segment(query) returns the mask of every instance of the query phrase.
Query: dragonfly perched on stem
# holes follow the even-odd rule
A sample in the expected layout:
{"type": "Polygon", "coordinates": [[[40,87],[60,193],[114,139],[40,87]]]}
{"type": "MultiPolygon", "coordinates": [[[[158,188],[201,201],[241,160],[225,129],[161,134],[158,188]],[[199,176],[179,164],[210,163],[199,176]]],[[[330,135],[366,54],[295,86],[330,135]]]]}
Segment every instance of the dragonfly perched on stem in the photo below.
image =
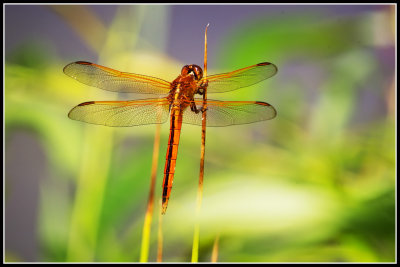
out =
{"type": "Polygon", "coordinates": [[[66,65],[63,70],[65,74],[84,84],[106,90],[117,92],[163,95],[163,98],[157,98],[123,101],[91,101],[82,103],[73,108],[67,116],[72,119],[89,123],[117,127],[132,126],[167,122],[170,117],[170,131],[164,173],[162,199],[162,215],[166,211],[174,177],[178,149],[182,123],[202,125],[202,112],[207,111],[206,123],[208,127],[219,126],[225,126],[251,123],[271,119],[276,116],[276,110],[268,103],[257,101],[230,101],[206,100],[206,110],[203,105],[203,100],[194,98],[195,94],[202,95],[206,87],[208,93],[219,93],[231,91],[252,85],[271,77],[277,73],[277,68],[274,64],[266,62],[261,63],[226,73],[208,76],[204,80],[202,68],[193,64],[184,66],[179,76],[171,82],[149,76],[118,71],[107,67],[84,61],[78,61],[66,65]]]}

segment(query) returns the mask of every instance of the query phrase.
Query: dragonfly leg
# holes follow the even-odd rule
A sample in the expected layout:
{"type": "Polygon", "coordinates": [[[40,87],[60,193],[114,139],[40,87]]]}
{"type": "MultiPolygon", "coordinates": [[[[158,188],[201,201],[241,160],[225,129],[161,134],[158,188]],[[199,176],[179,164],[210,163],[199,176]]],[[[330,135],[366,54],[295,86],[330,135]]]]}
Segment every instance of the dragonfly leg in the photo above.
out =
{"type": "Polygon", "coordinates": [[[208,85],[208,81],[206,80],[207,81],[203,81],[199,86],[197,92],[199,95],[203,95],[208,85]]]}
{"type": "Polygon", "coordinates": [[[205,106],[200,107],[202,108],[197,108],[196,104],[193,102],[191,102],[190,106],[191,110],[197,114],[200,112],[203,112],[207,110],[208,109],[203,107],[205,106]]]}

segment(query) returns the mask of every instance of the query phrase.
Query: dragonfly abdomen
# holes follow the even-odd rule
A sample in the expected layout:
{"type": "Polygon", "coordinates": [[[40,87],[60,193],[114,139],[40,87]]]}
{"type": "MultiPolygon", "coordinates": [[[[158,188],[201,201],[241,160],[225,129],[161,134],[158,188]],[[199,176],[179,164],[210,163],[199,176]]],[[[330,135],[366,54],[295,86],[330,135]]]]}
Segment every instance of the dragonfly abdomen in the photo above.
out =
{"type": "Polygon", "coordinates": [[[182,123],[182,114],[180,109],[172,107],[171,111],[170,132],[166,157],[166,160],[164,172],[163,188],[162,199],[162,214],[165,214],[167,207],[170,194],[172,187],[175,170],[177,156],[180,136],[182,123]]]}

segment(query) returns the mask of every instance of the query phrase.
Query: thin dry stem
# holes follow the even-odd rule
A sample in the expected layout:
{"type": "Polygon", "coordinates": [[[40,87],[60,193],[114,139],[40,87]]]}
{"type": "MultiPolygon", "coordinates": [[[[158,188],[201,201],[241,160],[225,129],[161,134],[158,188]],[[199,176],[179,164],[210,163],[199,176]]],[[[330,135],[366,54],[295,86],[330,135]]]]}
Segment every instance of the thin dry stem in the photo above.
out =
{"type": "MultiPolygon", "coordinates": [[[[194,229],[194,234],[192,250],[192,262],[198,262],[199,235],[199,217],[201,205],[203,188],[204,167],[205,149],[206,125],[206,107],[207,109],[206,101],[207,89],[205,87],[203,97],[203,102],[202,123],[201,149],[200,161],[200,165],[199,180],[197,198],[196,219],[194,229]]],[[[209,24],[207,24],[205,32],[205,41],[204,64],[204,79],[206,82],[207,72],[207,31],[209,24]]]]}
{"type": "Polygon", "coordinates": [[[162,228],[162,224],[163,216],[161,213],[157,216],[159,216],[158,227],[158,245],[157,258],[157,262],[162,262],[163,246],[163,241],[162,228]]]}
{"type": "Polygon", "coordinates": [[[218,260],[219,244],[219,234],[217,234],[215,239],[214,242],[211,258],[211,262],[217,262],[218,260]]]}
{"type": "Polygon", "coordinates": [[[151,177],[150,189],[147,208],[144,223],[142,234],[142,242],[141,247],[140,262],[148,262],[148,258],[150,242],[151,223],[152,221],[154,202],[154,196],[156,180],[158,160],[159,155],[160,133],[160,128],[161,128],[160,124],[156,124],[156,130],[154,139],[153,154],[152,164],[151,177]]]}

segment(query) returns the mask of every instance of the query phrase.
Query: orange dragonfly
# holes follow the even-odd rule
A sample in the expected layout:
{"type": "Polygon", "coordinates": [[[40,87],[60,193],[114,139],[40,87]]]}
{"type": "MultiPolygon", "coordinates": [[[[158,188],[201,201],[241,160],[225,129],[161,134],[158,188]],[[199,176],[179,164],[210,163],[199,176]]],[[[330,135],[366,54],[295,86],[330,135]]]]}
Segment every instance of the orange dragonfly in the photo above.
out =
{"type": "Polygon", "coordinates": [[[201,67],[194,65],[187,65],[182,68],[181,73],[174,81],[170,82],[157,78],[144,75],[122,72],[89,62],[77,61],[64,67],[64,73],[69,76],[84,84],[106,90],[117,92],[164,95],[164,98],[157,98],[123,101],[93,101],[81,103],[70,111],[68,116],[72,119],[89,123],[110,126],[132,126],[148,124],[163,123],[170,117],[170,131],[164,173],[162,199],[162,214],[165,213],[170,195],[174,176],[180,135],[182,123],[202,125],[202,112],[206,110],[206,125],[211,127],[218,126],[225,126],[250,123],[272,119],[276,116],[276,110],[268,103],[257,101],[229,101],[207,100],[203,109],[203,98],[194,99],[195,94],[203,95],[205,90],[209,93],[218,93],[231,91],[252,85],[271,77],[277,73],[277,68],[274,64],[266,62],[239,69],[231,72],[208,76],[204,79],[201,67]]]}

